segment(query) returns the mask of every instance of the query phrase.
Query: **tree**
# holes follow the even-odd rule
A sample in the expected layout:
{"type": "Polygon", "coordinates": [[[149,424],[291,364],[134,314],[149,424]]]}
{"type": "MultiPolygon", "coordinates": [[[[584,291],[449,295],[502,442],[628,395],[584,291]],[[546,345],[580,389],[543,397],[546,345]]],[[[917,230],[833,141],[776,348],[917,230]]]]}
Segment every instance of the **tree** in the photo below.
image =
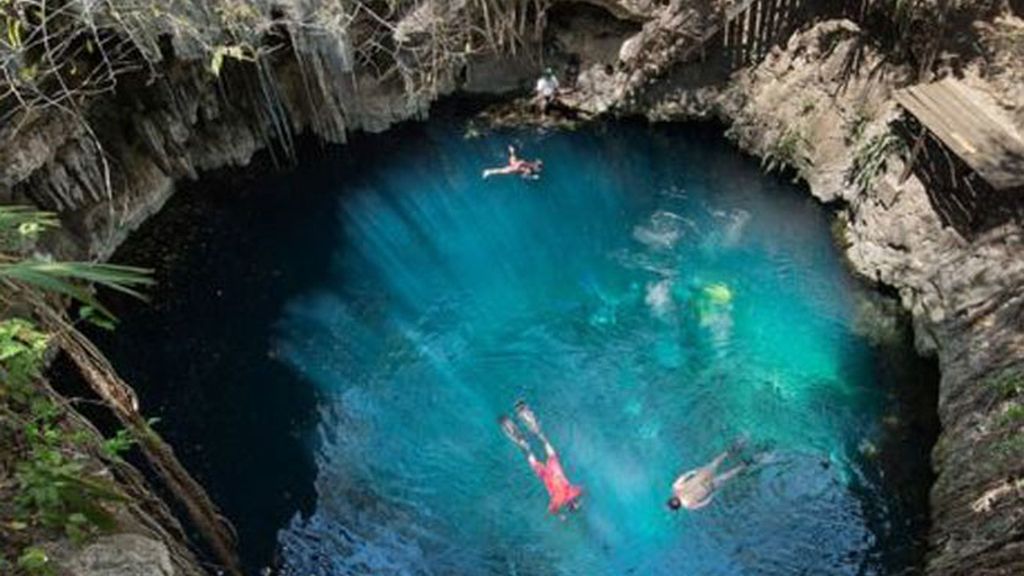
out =
{"type": "MultiPolygon", "coordinates": [[[[59,225],[55,215],[20,206],[0,206],[0,302],[3,306],[0,328],[0,368],[4,375],[0,398],[23,394],[19,406],[31,411],[27,421],[40,430],[50,425],[49,417],[40,420],[31,400],[37,396],[32,384],[41,385],[37,373],[43,358],[42,349],[54,345],[69,356],[94,391],[122,424],[152,467],[179,500],[228,573],[240,574],[232,531],[204,490],[188,473],[140,412],[134,392],[116,373],[112,366],[67,316],[69,300],[78,305],[81,318],[110,327],[115,317],[95,298],[94,287],[101,286],[142,298],[139,289],[152,283],[148,269],[92,262],[56,262],[30,253],[37,235],[59,225]],[[15,389],[15,380],[20,380],[20,389],[15,389]]],[[[51,522],[64,525],[69,535],[77,534],[90,518],[84,511],[89,498],[79,498],[83,506],[68,506],[64,496],[66,487],[75,482],[74,465],[64,458],[59,435],[39,433],[34,435],[53,440],[30,449],[28,463],[18,469],[27,488],[27,503],[51,522]]],[[[92,498],[101,493],[101,487],[78,484],[74,495],[89,487],[92,498]]]]}

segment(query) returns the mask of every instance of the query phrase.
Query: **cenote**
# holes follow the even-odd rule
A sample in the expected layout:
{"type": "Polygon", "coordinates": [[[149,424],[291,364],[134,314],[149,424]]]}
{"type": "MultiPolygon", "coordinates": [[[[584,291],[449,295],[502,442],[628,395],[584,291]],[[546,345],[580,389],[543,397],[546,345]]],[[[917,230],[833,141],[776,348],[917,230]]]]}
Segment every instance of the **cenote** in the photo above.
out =
{"type": "Polygon", "coordinates": [[[158,286],[147,303],[110,298],[122,327],[96,339],[141,395],[143,406],[238,529],[247,572],[268,567],[294,575],[484,574],[536,575],[705,574],[894,574],[919,567],[927,524],[928,452],[934,440],[935,365],[918,358],[883,299],[852,279],[833,241],[827,211],[794,184],[764,174],[723,139],[718,128],[614,122],[571,132],[505,132],[467,140],[461,115],[443,112],[430,122],[410,124],[339,147],[308,146],[296,169],[258,169],[218,175],[184,189],[121,249],[116,261],[157,267],[158,286]],[[585,486],[584,507],[564,521],[548,514],[545,489],[495,423],[520,398],[532,404],[574,482],[585,486]],[[664,504],[676,475],[707,462],[739,436],[770,459],[730,483],[702,511],[671,513],[664,504]],[[510,141],[546,163],[541,180],[480,179],[482,168],[501,164],[510,141]]]}

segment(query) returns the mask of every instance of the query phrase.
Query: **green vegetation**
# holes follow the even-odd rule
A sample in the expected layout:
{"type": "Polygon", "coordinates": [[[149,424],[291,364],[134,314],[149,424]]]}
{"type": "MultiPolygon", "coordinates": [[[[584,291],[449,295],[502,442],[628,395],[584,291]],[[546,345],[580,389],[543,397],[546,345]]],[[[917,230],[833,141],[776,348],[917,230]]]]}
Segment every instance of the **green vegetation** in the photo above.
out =
{"type": "Polygon", "coordinates": [[[768,173],[782,172],[787,167],[797,170],[798,174],[794,176],[794,182],[800,178],[799,171],[803,168],[813,165],[809,152],[811,144],[798,129],[790,127],[786,129],[778,139],[770,143],[762,158],[761,165],[762,169],[768,173]]]}
{"type": "Polygon", "coordinates": [[[19,304],[29,304],[39,312],[46,311],[52,313],[60,308],[60,303],[44,300],[44,294],[66,296],[86,306],[85,318],[92,318],[97,310],[109,322],[113,317],[93,296],[92,287],[97,285],[142,298],[136,288],[152,284],[146,269],[88,262],[54,262],[43,258],[21,256],[41,232],[58,226],[56,217],[52,214],[18,206],[0,206],[0,302],[10,307],[19,304]]]}
{"type": "Polygon", "coordinates": [[[1003,427],[1016,427],[1024,425],[1024,406],[1018,401],[1024,397],[1024,376],[1019,372],[1011,370],[1006,370],[987,380],[987,386],[995,392],[999,400],[1010,403],[998,419],[999,425],[1003,427]]]}
{"type": "Polygon", "coordinates": [[[849,223],[848,216],[844,213],[840,212],[831,220],[830,227],[831,236],[835,245],[841,249],[840,251],[845,257],[846,249],[852,244],[848,235],[849,223]]]}
{"type": "Polygon", "coordinates": [[[862,20],[862,26],[870,40],[891,60],[911,65],[919,77],[926,77],[935,70],[936,63],[944,47],[957,43],[959,52],[976,49],[972,42],[973,32],[968,24],[981,15],[990,15],[999,8],[1000,3],[992,0],[876,0],[867,4],[862,20]]]}
{"type": "MultiPolygon", "coordinates": [[[[411,97],[436,94],[447,86],[452,74],[479,53],[521,53],[540,41],[547,4],[536,0],[470,0],[440,9],[416,0],[354,0],[343,2],[260,3],[243,0],[107,0],[100,2],[57,2],[42,0],[0,0],[0,130],[20,131],[44,110],[76,117],[89,132],[82,110],[92,97],[116,90],[130,75],[146,81],[158,75],[166,60],[160,45],[172,39],[175,56],[204,66],[214,78],[221,78],[229,62],[247,64],[260,85],[250,94],[242,94],[244,103],[271,109],[277,106],[267,72],[280,51],[290,51],[308,76],[310,94],[330,95],[340,78],[350,76],[397,84],[411,97]]],[[[310,105],[337,106],[332,98],[322,98],[310,105]]]]}
{"type": "Polygon", "coordinates": [[[888,159],[894,154],[905,152],[905,142],[890,130],[877,135],[870,139],[859,148],[855,154],[853,161],[846,179],[862,193],[866,193],[871,188],[875,181],[886,170],[888,159]]]}
{"type": "Polygon", "coordinates": [[[68,298],[100,312],[96,319],[109,324],[114,318],[96,301],[90,286],[99,285],[137,295],[135,287],[150,283],[145,270],[101,264],[77,262],[54,262],[23,256],[38,234],[57,225],[53,215],[19,207],[0,207],[0,303],[4,304],[5,316],[0,322],[0,501],[0,562],[29,574],[46,574],[52,571],[47,554],[33,544],[40,537],[52,538],[61,535],[78,542],[116,525],[107,505],[126,500],[101,465],[102,459],[115,457],[132,444],[125,431],[104,442],[88,429],[51,389],[41,375],[47,352],[55,339],[48,320],[60,316],[68,298]]]}
{"type": "Polygon", "coordinates": [[[48,576],[54,572],[54,568],[50,563],[50,559],[43,549],[36,547],[27,547],[19,557],[17,561],[17,567],[23,569],[27,574],[36,575],[43,575],[48,576]]]}
{"type": "Polygon", "coordinates": [[[1021,402],[1024,397],[1024,373],[1013,369],[1006,369],[989,378],[985,382],[985,386],[994,392],[999,401],[1009,403],[995,421],[999,433],[1004,434],[1003,438],[994,444],[993,450],[998,462],[1007,463],[1017,461],[1024,456],[1024,406],[1021,402]]]}
{"type": "Polygon", "coordinates": [[[866,129],[873,119],[871,114],[862,107],[858,107],[853,117],[846,119],[844,123],[845,131],[844,139],[847,145],[852,145],[860,141],[863,136],[866,129]]]}
{"type": "Polygon", "coordinates": [[[1000,417],[1000,424],[1004,426],[1016,426],[1024,423],[1024,405],[1016,404],[1011,404],[1007,409],[1000,417]]]}
{"type": "Polygon", "coordinates": [[[1024,396],[1024,376],[1019,372],[1011,370],[1005,370],[987,380],[986,385],[997,393],[1000,399],[1007,400],[1020,396],[1024,396]]]}
{"type": "Polygon", "coordinates": [[[810,114],[815,111],[816,107],[816,102],[814,98],[807,98],[802,102],[800,116],[806,116],[810,114]]]}
{"type": "Polygon", "coordinates": [[[17,557],[17,565],[29,573],[45,573],[46,555],[32,545],[42,535],[51,538],[62,534],[75,541],[81,541],[94,534],[114,527],[114,519],[104,505],[127,499],[106,476],[97,459],[101,445],[96,437],[77,423],[64,404],[49,388],[40,376],[50,336],[38,330],[32,322],[19,318],[0,320],[0,369],[4,377],[0,389],[0,436],[4,442],[2,458],[11,464],[13,496],[3,493],[5,504],[0,504],[0,533],[7,544],[0,551],[8,562],[17,557]]]}

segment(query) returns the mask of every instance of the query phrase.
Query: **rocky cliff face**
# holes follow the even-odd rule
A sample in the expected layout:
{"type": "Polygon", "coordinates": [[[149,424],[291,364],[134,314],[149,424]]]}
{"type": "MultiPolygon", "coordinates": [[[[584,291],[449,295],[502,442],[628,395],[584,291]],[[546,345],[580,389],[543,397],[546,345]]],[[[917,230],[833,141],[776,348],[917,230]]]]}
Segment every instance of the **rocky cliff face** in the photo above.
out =
{"type": "MultiPolygon", "coordinates": [[[[900,155],[890,154],[884,169],[866,186],[851,182],[852,164],[866,145],[884,133],[897,112],[891,100],[892,89],[911,80],[908,70],[886,62],[851,21],[832,21],[801,31],[755,66],[728,75],[712,56],[700,64],[680,64],[723,3],[631,0],[590,0],[586,2],[522,2],[523,12],[550,6],[550,32],[562,48],[550,57],[574,59],[583,66],[573,103],[586,111],[640,113],[656,121],[720,117],[743,150],[792,165],[818,199],[838,206],[852,269],[870,280],[896,289],[913,318],[919,349],[938,355],[942,370],[939,411],[944,430],[932,457],[939,477],[932,494],[933,522],[929,571],[935,574],[1024,574],[1024,444],[1021,420],[1011,416],[1020,408],[1024,362],[1024,233],[1013,219],[966,237],[944,220],[926,189],[914,176],[902,181],[900,155]]],[[[305,37],[293,27],[284,48],[258,63],[229,61],[214,75],[206,53],[172,34],[151,77],[128,77],[116,92],[89,101],[82,119],[54,113],[32,115],[18,132],[0,130],[0,202],[27,202],[60,212],[69,233],[51,241],[54,253],[106,257],[129,232],[164,203],[177,181],[217,167],[246,164],[257,149],[270,148],[286,162],[291,134],[309,130],[332,142],[343,140],[347,129],[383,130],[396,121],[425,114],[431,100],[461,84],[479,91],[510,87],[536,70],[535,60],[502,48],[494,38],[489,48],[436,68],[430,90],[410,90],[410,79],[370,73],[368,61],[353,62],[351,37],[337,30],[305,37]]],[[[975,26],[980,53],[955,70],[990,101],[991,113],[1024,131],[1023,67],[1016,51],[1024,23],[1010,15],[975,26]]],[[[397,23],[387,33],[423,43],[437,20],[454,21],[483,2],[426,3],[406,14],[388,15],[397,23]]],[[[516,20],[516,32],[545,21],[516,20]]]]}
{"type": "MultiPolygon", "coordinates": [[[[871,281],[897,289],[903,304],[912,314],[919,350],[939,356],[941,375],[939,413],[943,430],[931,457],[938,477],[932,492],[932,525],[928,569],[931,574],[1024,574],[1024,480],[1024,449],[1019,397],[1024,370],[1024,233],[1018,216],[980,230],[963,233],[936,208],[936,200],[914,175],[903,181],[904,165],[899,155],[890,156],[885,167],[868,186],[860,187],[853,180],[857,158],[899,113],[891,98],[893,88],[908,83],[909,71],[885,63],[879,54],[863,47],[860,29],[848,21],[831,21],[796,35],[759,65],[735,74],[728,82],[706,85],[699,70],[682,70],[650,93],[637,109],[656,120],[717,116],[730,123],[730,134],[742,148],[764,158],[784,156],[820,201],[836,204],[845,231],[843,240],[852,269],[871,281]]],[[[1006,51],[998,47],[1008,36],[1024,43],[1024,20],[1006,17],[977,26],[983,55],[960,69],[957,74],[988,104],[988,113],[1016,131],[1023,131],[1020,64],[1006,65],[1006,51]]]]}
{"type": "Polygon", "coordinates": [[[528,57],[542,30],[544,1],[516,0],[495,4],[481,0],[337,3],[321,0],[290,2],[176,0],[171,6],[121,1],[88,6],[70,19],[70,43],[94,26],[129,43],[133,65],[111,73],[92,58],[47,72],[49,83],[17,79],[38,76],[46,62],[26,62],[33,53],[7,55],[0,46],[0,56],[22,68],[0,79],[0,92],[42,93],[36,100],[0,96],[0,202],[28,203],[58,212],[70,233],[49,248],[55,253],[107,257],[129,231],[160,207],[178,179],[195,178],[204,170],[246,164],[256,150],[270,149],[279,162],[291,161],[293,135],[310,132],[329,142],[343,142],[349,130],[381,131],[400,120],[423,116],[434,99],[453,90],[458,82],[493,90],[497,60],[503,62],[503,89],[518,88],[518,80],[537,71],[538,63],[528,57]],[[81,80],[79,89],[57,89],[79,76],[63,69],[81,66],[108,83],[98,87],[81,80]],[[52,104],[61,99],[73,101],[74,105],[52,104]]]}
{"type": "MultiPolygon", "coordinates": [[[[169,5],[163,2],[72,3],[55,7],[44,25],[23,3],[0,8],[0,23],[10,32],[0,48],[0,202],[32,205],[58,213],[63,227],[36,247],[56,258],[107,258],[128,233],[162,206],[178,181],[220,167],[246,165],[256,150],[269,149],[279,164],[293,160],[293,135],[309,131],[328,141],[342,142],[350,130],[382,131],[396,121],[424,115],[431,100],[453,89],[457,73],[467,78],[496,55],[520,56],[530,45],[526,27],[539,16],[526,0],[497,5],[489,2],[417,3],[418,8],[402,13],[381,5],[313,1],[274,3],[236,1],[177,0],[169,5]],[[478,21],[484,5],[489,6],[488,23],[478,21]]],[[[43,545],[47,555],[63,572],[82,575],[207,573],[188,549],[184,530],[156,504],[119,515],[117,531],[79,546],[61,540],[43,545]]],[[[160,502],[153,493],[138,494],[139,502],[160,502]]]]}

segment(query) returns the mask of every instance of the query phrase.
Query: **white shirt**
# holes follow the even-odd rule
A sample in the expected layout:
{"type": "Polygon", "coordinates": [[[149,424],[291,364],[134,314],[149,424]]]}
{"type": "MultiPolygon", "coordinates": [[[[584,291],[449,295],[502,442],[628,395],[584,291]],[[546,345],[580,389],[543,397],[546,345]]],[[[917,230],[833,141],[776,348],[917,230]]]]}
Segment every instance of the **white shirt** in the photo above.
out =
{"type": "Polygon", "coordinates": [[[558,79],[553,75],[546,75],[539,78],[536,85],[536,93],[547,98],[554,96],[558,89],[558,79]]]}

